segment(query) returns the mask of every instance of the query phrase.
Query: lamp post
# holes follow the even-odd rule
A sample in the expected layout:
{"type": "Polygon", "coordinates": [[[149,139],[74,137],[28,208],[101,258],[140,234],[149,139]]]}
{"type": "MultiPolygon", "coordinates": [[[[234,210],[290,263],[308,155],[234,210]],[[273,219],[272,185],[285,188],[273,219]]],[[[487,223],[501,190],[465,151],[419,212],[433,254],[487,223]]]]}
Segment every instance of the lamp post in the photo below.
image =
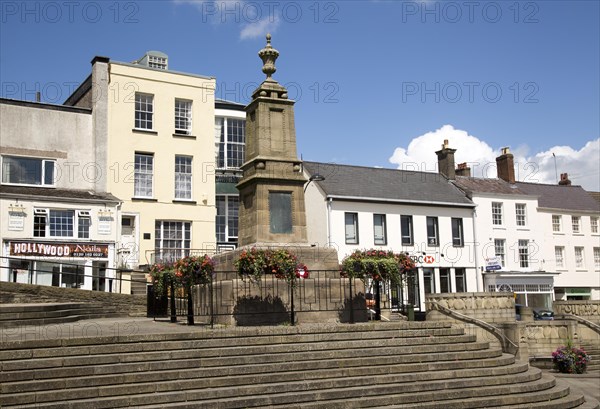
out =
{"type": "Polygon", "coordinates": [[[324,181],[325,179],[325,177],[317,173],[315,174],[310,176],[304,188],[304,192],[306,192],[307,189],[311,182],[316,181],[324,181]]]}

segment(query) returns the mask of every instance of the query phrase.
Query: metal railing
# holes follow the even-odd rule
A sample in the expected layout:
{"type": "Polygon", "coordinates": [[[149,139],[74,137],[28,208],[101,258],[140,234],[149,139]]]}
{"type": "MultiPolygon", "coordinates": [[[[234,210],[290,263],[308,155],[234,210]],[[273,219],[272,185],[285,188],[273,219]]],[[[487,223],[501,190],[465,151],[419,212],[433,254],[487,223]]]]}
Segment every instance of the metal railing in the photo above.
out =
{"type": "Polygon", "coordinates": [[[140,283],[147,284],[147,280],[134,279],[130,277],[123,277],[123,273],[129,274],[134,273],[145,273],[145,271],[125,268],[118,268],[99,266],[87,266],[77,263],[61,261],[52,261],[45,259],[32,258],[24,259],[24,258],[0,256],[0,260],[7,260],[9,265],[0,265],[0,270],[8,271],[8,282],[13,282],[25,284],[42,285],[71,288],[82,288],[85,282],[87,277],[92,278],[92,290],[114,293],[122,293],[123,283],[140,283]],[[113,275],[89,274],[85,274],[85,268],[90,268],[93,270],[103,270],[106,272],[114,271],[113,275]],[[21,263],[28,266],[25,268],[18,268],[9,266],[11,261],[21,263]],[[27,272],[27,278],[26,282],[18,281],[18,274],[23,274],[27,272]],[[43,262],[46,268],[33,267],[35,262],[43,262]],[[39,281],[41,277],[49,278],[49,283],[39,281]],[[96,282],[98,288],[93,288],[96,282]],[[73,271],[64,271],[65,269],[73,271]]]}
{"type": "Polygon", "coordinates": [[[566,314],[559,314],[554,316],[554,319],[564,319],[577,321],[577,322],[587,326],[595,332],[599,334],[600,334],[600,325],[597,324],[591,321],[574,314],[570,314],[564,313],[566,314]]]}
{"type": "Polygon", "coordinates": [[[481,328],[495,336],[499,341],[502,347],[503,352],[512,353],[510,354],[516,355],[519,349],[519,345],[515,343],[507,337],[502,330],[491,324],[479,319],[462,314],[441,305],[434,301],[427,301],[428,309],[435,309],[446,315],[466,323],[473,324],[481,328]],[[429,308],[430,306],[434,308],[429,308]]]}
{"type": "Polygon", "coordinates": [[[297,315],[304,313],[335,312],[340,322],[350,322],[364,321],[368,319],[365,295],[362,291],[356,292],[357,284],[353,279],[341,278],[338,271],[311,271],[309,279],[298,279],[296,287],[292,287],[286,280],[277,278],[270,274],[265,275],[258,281],[243,280],[234,272],[219,272],[214,274],[212,280],[209,284],[192,288],[191,302],[189,289],[172,287],[167,289],[166,294],[154,294],[153,287],[148,293],[149,317],[169,317],[173,322],[179,317],[188,317],[188,323],[197,320],[205,324],[213,324],[218,317],[232,316],[237,325],[295,324],[297,315]]]}

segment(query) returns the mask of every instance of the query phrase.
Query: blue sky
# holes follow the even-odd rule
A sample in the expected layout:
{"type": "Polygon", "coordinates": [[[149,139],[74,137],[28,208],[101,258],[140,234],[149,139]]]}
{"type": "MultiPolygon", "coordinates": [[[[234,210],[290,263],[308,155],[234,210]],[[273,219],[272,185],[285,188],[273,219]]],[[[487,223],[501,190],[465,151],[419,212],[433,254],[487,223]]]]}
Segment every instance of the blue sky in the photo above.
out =
{"type": "Polygon", "coordinates": [[[2,97],[33,100],[36,89],[47,102],[62,103],[72,88],[90,73],[90,60],[97,54],[119,61],[133,61],[149,50],[159,50],[169,55],[170,69],[217,77],[217,97],[246,103],[254,87],[264,79],[257,53],[264,45],[267,30],[273,34],[273,46],[280,51],[275,78],[289,89],[290,97],[295,99],[298,152],[307,160],[435,171],[435,153],[445,138],[457,150],[456,161],[472,163],[476,176],[495,176],[489,169],[501,147],[509,146],[516,157],[518,178],[534,182],[555,183],[556,173],[568,172],[572,182],[600,192],[600,2],[596,1],[214,1],[55,1],[29,2],[1,0],[0,13],[0,80],[2,97]]]}

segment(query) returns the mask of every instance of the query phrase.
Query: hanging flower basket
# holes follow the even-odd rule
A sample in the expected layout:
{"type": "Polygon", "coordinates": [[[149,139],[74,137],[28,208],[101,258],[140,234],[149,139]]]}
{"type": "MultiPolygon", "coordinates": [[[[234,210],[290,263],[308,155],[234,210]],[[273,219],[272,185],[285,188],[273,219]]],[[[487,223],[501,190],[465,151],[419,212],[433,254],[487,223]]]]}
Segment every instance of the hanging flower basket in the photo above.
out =
{"type": "Polygon", "coordinates": [[[297,280],[303,278],[309,278],[309,271],[307,266],[297,261],[297,257],[286,249],[273,250],[261,250],[253,248],[249,250],[243,250],[235,264],[237,270],[239,275],[242,279],[249,279],[255,282],[260,281],[261,277],[266,274],[272,274],[279,279],[285,279],[294,288],[297,284],[297,280]]]}
{"type": "Polygon", "coordinates": [[[150,267],[149,272],[150,276],[152,280],[154,292],[155,295],[164,295],[172,282],[177,279],[175,277],[175,272],[172,264],[166,263],[155,263],[150,267]]]}
{"type": "Polygon", "coordinates": [[[211,282],[214,271],[214,262],[209,256],[206,255],[202,256],[188,256],[176,261],[174,265],[175,275],[179,284],[183,287],[188,288],[194,285],[205,285],[211,282]]]}
{"type": "Polygon", "coordinates": [[[239,257],[235,262],[235,266],[239,275],[243,279],[249,279],[252,281],[259,281],[261,277],[267,270],[268,265],[267,262],[267,258],[264,250],[259,250],[255,248],[251,248],[250,250],[244,249],[241,253],[239,257]]]}
{"type": "Polygon", "coordinates": [[[404,273],[414,268],[414,263],[408,256],[390,251],[376,250],[357,250],[343,259],[340,268],[340,273],[342,277],[351,278],[358,278],[364,281],[368,279],[376,281],[388,281],[394,284],[399,284],[404,273]]]}
{"type": "Polygon", "coordinates": [[[552,353],[552,357],[554,369],[562,373],[582,374],[586,371],[587,365],[591,358],[584,350],[573,346],[571,342],[568,342],[566,346],[562,346],[552,353]]]}

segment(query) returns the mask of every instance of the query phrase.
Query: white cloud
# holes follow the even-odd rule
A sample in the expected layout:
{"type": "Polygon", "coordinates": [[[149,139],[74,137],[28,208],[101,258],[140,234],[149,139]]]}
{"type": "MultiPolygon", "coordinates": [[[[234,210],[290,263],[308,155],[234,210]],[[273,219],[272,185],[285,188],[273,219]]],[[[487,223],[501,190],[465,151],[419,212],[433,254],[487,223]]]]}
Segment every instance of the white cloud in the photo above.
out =
{"type": "MultiPolygon", "coordinates": [[[[501,146],[493,148],[484,141],[463,130],[456,129],[451,125],[445,125],[439,129],[413,138],[406,148],[398,147],[389,159],[391,163],[397,164],[399,169],[416,170],[437,172],[437,157],[434,152],[439,150],[444,140],[449,140],[449,147],[457,150],[455,154],[455,163],[467,162],[471,168],[472,177],[496,177],[496,165],[495,158],[500,155],[501,146]]],[[[525,145],[511,147],[515,163],[515,175],[517,180],[538,183],[556,183],[556,173],[568,173],[573,184],[581,185],[586,189],[592,191],[600,191],[600,138],[589,142],[585,146],[578,150],[568,146],[555,146],[546,151],[529,154],[529,148],[525,145]]]]}
{"type": "Polygon", "coordinates": [[[256,22],[247,23],[243,28],[240,33],[240,38],[241,40],[257,38],[258,37],[264,37],[267,33],[272,32],[276,30],[280,23],[280,19],[276,16],[268,16],[256,22]]]}
{"type": "Polygon", "coordinates": [[[202,23],[209,22],[216,25],[229,23],[241,27],[240,34],[240,40],[252,39],[266,35],[269,32],[274,32],[280,24],[280,20],[277,14],[273,12],[270,5],[262,5],[256,2],[248,2],[245,0],[170,0],[176,5],[188,5],[197,8],[201,15],[202,23]]]}

